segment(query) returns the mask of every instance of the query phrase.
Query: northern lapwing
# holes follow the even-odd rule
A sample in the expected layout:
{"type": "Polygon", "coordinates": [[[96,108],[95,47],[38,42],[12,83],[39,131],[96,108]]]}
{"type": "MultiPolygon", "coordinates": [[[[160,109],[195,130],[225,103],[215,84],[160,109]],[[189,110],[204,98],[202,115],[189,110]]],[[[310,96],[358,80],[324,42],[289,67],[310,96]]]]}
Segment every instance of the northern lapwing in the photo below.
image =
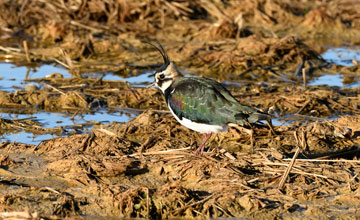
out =
{"type": "MultiPolygon", "coordinates": [[[[223,85],[216,81],[211,79],[199,77],[185,77],[180,73],[175,65],[169,58],[164,49],[158,41],[156,45],[148,42],[160,52],[163,58],[164,62],[160,69],[155,72],[154,76],[155,80],[148,87],[155,85],[161,90],[165,98],[168,107],[172,114],[180,124],[192,130],[203,133],[203,140],[201,144],[193,153],[202,155],[206,143],[212,135],[212,133],[227,131],[228,127],[234,125],[238,125],[242,126],[262,120],[271,121],[271,116],[252,107],[241,103],[235,98],[231,94],[223,85]]],[[[271,124],[268,123],[271,129],[271,124]]]]}

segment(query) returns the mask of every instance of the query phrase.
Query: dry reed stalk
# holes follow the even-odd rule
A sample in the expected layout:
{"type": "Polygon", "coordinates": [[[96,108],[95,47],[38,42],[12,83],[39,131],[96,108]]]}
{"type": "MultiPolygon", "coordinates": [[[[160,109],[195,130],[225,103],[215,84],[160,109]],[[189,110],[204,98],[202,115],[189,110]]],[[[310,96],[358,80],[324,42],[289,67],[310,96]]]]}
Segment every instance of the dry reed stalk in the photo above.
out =
{"type": "MultiPolygon", "coordinates": [[[[299,171],[291,170],[291,173],[304,175],[318,177],[326,179],[328,179],[328,177],[324,175],[311,173],[306,172],[302,171],[299,171]]],[[[274,174],[280,173],[284,171],[282,170],[278,170],[272,169],[268,171],[264,171],[265,173],[274,174]]]]}
{"type": "Polygon", "coordinates": [[[180,212],[187,209],[188,208],[196,205],[201,204],[205,202],[214,196],[214,194],[211,195],[199,201],[186,204],[184,206],[173,211],[172,214],[175,216],[180,212]]]}
{"type": "Polygon", "coordinates": [[[304,68],[302,68],[303,85],[305,89],[306,87],[306,69],[304,68]]]}
{"type": "MultiPolygon", "coordinates": [[[[161,151],[151,152],[146,152],[141,154],[143,155],[152,155],[167,154],[171,154],[179,151],[182,152],[180,151],[185,151],[191,149],[191,147],[184,147],[186,148],[173,149],[161,151]]],[[[125,155],[128,156],[132,157],[135,156],[139,156],[140,154],[138,153],[133,153],[135,154],[125,155]]]]}
{"type": "Polygon", "coordinates": [[[27,42],[25,39],[23,42],[23,45],[26,57],[28,63],[32,62],[31,61],[29,53],[28,44],[27,46],[27,42]]]}
{"type": "Polygon", "coordinates": [[[146,188],[146,209],[147,213],[146,215],[146,219],[149,219],[150,209],[150,203],[149,192],[150,192],[149,188],[146,188]]]}
{"type": "MultiPolygon", "coordinates": [[[[295,163],[297,157],[300,151],[300,148],[299,143],[300,143],[298,135],[297,137],[297,133],[295,130],[294,134],[296,141],[297,139],[297,144],[298,146],[294,155],[290,163],[281,180],[278,186],[279,191],[280,190],[282,189],[289,174],[292,168],[295,163]]],[[[300,141],[303,144],[305,140],[304,139],[300,141]]],[[[303,138],[304,136],[304,131],[303,133],[303,138]]]]}
{"type": "MultiPolygon", "coordinates": [[[[302,162],[312,162],[310,163],[318,162],[325,162],[323,163],[331,162],[335,162],[352,163],[360,163],[360,160],[354,160],[338,159],[339,160],[333,159],[334,160],[328,159],[297,159],[297,161],[302,162]]],[[[286,158],[282,160],[288,161],[291,160],[290,158],[286,158]]]]}
{"type": "Polygon", "coordinates": [[[52,89],[53,89],[63,95],[66,96],[66,93],[65,93],[51,85],[47,84],[43,82],[40,83],[43,84],[43,85],[51,88],[52,89]]]}

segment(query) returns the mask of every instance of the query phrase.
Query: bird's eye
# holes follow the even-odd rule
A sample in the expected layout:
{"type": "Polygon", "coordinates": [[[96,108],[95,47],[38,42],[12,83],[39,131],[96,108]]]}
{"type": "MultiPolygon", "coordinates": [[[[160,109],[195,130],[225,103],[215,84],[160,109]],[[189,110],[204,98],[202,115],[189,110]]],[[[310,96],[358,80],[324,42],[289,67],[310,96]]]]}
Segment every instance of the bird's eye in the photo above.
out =
{"type": "Polygon", "coordinates": [[[164,74],[160,74],[159,77],[160,79],[164,79],[165,77],[165,75],[164,74]]]}

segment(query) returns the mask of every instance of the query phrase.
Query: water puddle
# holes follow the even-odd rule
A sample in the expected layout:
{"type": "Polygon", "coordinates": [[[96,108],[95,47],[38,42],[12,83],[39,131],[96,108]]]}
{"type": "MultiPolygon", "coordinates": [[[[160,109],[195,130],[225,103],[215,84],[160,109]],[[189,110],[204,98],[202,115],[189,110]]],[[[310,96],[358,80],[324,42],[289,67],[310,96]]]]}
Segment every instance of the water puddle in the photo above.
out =
{"type": "Polygon", "coordinates": [[[0,63],[0,90],[5,91],[12,92],[20,89],[24,89],[27,83],[23,80],[26,78],[41,78],[45,77],[50,74],[55,73],[59,73],[65,78],[71,77],[69,73],[66,69],[56,66],[49,64],[45,64],[40,67],[35,67],[17,66],[11,63],[0,63]]]}
{"type": "Polygon", "coordinates": [[[335,120],[339,118],[338,116],[334,116],[322,118],[310,116],[295,114],[289,114],[287,115],[286,115],[272,119],[272,124],[275,126],[288,126],[293,124],[296,122],[311,122],[329,120],[335,120]]]}
{"type": "MultiPolygon", "coordinates": [[[[5,119],[17,120],[20,119],[30,119],[39,122],[43,128],[64,128],[63,136],[69,133],[80,133],[89,132],[95,123],[100,124],[115,122],[125,122],[136,115],[139,112],[122,109],[107,109],[100,109],[88,114],[78,114],[76,115],[58,112],[36,112],[33,114],[21,114],[21,109],[15,109],[9,113],[0,113],[0,118],[5,119]],[[80,125],[82,129],[78,129],[80,125]]],[[[25,79],[38,78],[43,78],[54,73],[59,74],[64,78],[70,78],[71,74],[65,69],[58,65],[44,64],[39,67],[35,67],[17,66],[11,63],[0,63],[0,90],[10,92],[14,92],[20,90],[24,90],[29,82],[26,82],[25,79]]],[[[43,140],[49,139],[57,136],[57,134],[47,134],[43,135],[28,133],[24,131],[17,133],[8,133],[0,136],[1,141],[29,143],[33,144],[37,144],[43,140]]],[[[102,78],[105,80],[117,80],[121,81],[126,80],[133,86],[139,86],[144,87],[152,81],[152,77],[149,77],[150,74],[144,74],[137,76],[130,77],[125,79],[115,74],[108,73],[102,78]]],[[[100,78],[104,74],[94,73],[86,75],[90,78],[100,78]]],[[[4,112],[8,112],[8,109],[3,109],[4,112]]]]}
{"type": "Polygon", "coordinates": [[[321,55],[326,61],[340,65],[347,66],[352,66],[354,65],[353,60],[360,61],[360,49],[358,48],[345,47],[342,47],[338,48],[330,48],[325,52],[321,55]]]}
{"type": "MultiPolygon", "coordinates": [[[[102,124],[115,122],[125,122],[136,115],[132,112],[124,110],[111,111],[113,112],[102,109],[95,112],[87,114],[79,114],[75,116],[72,114],[62,113],[42,112],[38,112],[35,114],[1,114],[0,118],[6,119],[10,119],[14,120],[32,118],[41,124],[42,127],[47,128],[58,128],[60,127],[64,129],[63,135],[66,135],[70,133],[86,133],[90,131],[94,124],[102,124]]],[[[2,135],[0,138],[1,141],[16,142],[26,143],[37,144],[43,140],[49,139],[54,137],[58,137],[58,134],[49,134],[41,135],[24,132],[12,134],[11,133],[2,135]]]]}
{"type": "Polygon", "coordinates": [[[337,74],[335,75],[324,75],[317,78],[309,82],[308,85],[316,86],[317,85],[322,85],[335,86],[347,88],[351,88],[358,87],[360,86],[360,82],[359,79],[354,79],[350,82],[348,82],[344,83],[344,78],[343,74],[337,74]]]}
{"type": "MultiPolygon", "coordinates": [[[[151,75],[151,73],[146,73],[136,76],[132,76],[125,79],[128,82],[133,86],[136,87],[144,87],[148,85],[149,84],[154,81],[154,77],[149,75],[151,75]]],[[[119,80],[115,77],[119,78],[118,76],[111,74],[109,74],[105,76],[104,79],[115,80],[119,80]]]]}
{"type": "MultiPolygon", "coordinates": [[[[352,47],[347,48],[343,47],[344,48],[330,48],[325,52],[321,56],[328,62],[333,63],[344,66],[353,66],[357,63],[360,63],[360,48],[350,48],[352,47]]],[[[360,79],[354,72],[354,76],[350,76],[348,77],[344,76],[344,74],[340,72],[340,73],[332,75],[327,74],[316,78],[308,83],[308,85],[322,85],[335,86],[347,88],[352,88],[360,86],[360,79]]]]}

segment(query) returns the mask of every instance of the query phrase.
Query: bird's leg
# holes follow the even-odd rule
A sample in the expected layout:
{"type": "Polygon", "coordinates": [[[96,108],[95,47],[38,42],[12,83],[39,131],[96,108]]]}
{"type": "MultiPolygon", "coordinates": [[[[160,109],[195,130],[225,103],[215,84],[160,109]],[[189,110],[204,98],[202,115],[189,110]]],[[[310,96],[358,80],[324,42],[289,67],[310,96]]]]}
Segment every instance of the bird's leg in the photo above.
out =
{"type": "Polygon", "coordinates": [[[203,141],[202,143],[194,152],[195,155],[202,155],[203,153],[204,148],[206,143],[212,135],[212,133],[204,133],[203,136],[203,141]]]}
{"type": "Polygon", "coordinates": [[[250,142],[251,148],[254,148],[254,138],[253,136],[254,132],[253,128],[248,129],[243,127],[240,127],[242,131],[245,131],[250,137],[250,142]]]}
{"type": "Polygon", "coordinates": [[[254,130],[252,129],[251,128],[249,133],[250,137],[250,141],[252,149],[254,149],[254,136],[253,138],[254,130]]]}

